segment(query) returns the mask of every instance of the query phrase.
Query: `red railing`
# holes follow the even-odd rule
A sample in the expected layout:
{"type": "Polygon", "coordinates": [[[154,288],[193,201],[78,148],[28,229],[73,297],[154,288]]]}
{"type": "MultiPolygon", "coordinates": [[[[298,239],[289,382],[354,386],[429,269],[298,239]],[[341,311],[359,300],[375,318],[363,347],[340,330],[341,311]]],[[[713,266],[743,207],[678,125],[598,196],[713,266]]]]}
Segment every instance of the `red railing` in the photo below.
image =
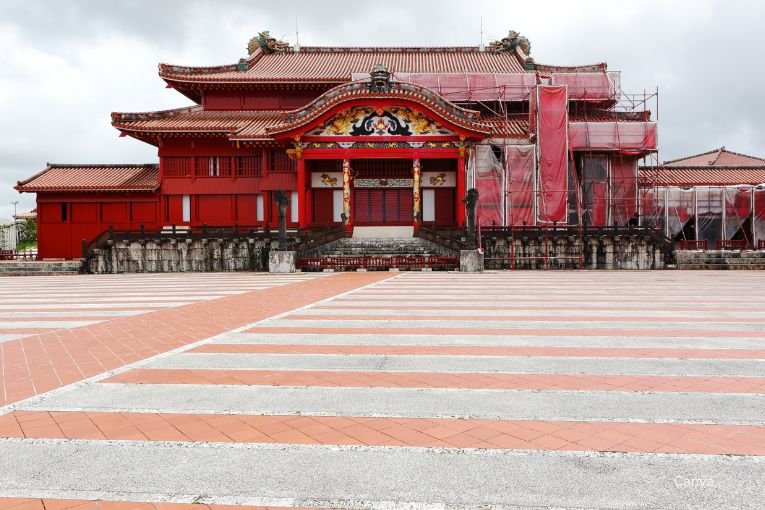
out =
{"type": "Polygon", "coordinates": [[[679,250],[707,250],[707,240],[684,240],[679,242],[679,250]]]}
{"type": "Polygon", "coordinates": [[[757,248],[758,250],[762,250],[765,249],[765,240],[759,240],[758,243],[757,248]]]}
{"type": "Polygon", "coordinates": [[[739,239],[735,240],[717,240],[717,250],[745,250],[748,246],[748,241],[744,239],[739,239]]]}
{"type": "Polygon", "coordinates": [[[297,269],[349,271],[361,269],[370,270],[383,270],[395,268],[402,270],[427,269],[453,270],[458,268],[459,262],[458,257],[432,256],[395,256],[391,257],[329,257],[307,258],[298,258],[297,269]]]}

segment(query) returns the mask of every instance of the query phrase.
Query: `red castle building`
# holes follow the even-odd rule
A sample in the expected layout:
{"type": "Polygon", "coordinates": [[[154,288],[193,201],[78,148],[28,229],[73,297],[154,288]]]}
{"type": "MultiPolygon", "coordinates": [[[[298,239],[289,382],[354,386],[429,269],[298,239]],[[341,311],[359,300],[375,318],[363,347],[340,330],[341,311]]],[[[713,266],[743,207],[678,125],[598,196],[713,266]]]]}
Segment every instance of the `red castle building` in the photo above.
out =
{"type": "Polygon", "coordinates": [[[529,225],[552,224],[625,225],[636,220],[638,203],[637,161],[657,150],[657,126],[650,112],[620,109],[619,73],[608,71],[606,64],[572,67],[541,65],[530,58],[530,42],[515,31],[486,47],[392,48],[296,47],[262,34],[249,42],[249,55],[235,64],[210,67],[158,66],[161,79],[195,104],[184,108],[144,113],[112,113],[112,125],[122,134],[158,147],[159,164],[52,165],[16,186],[17,191],[37,193],[40,258],[78,258],[83,244],[107,229],[157,229],[169,226],[275,227],[278,218],[273,193],[286,190],[291,198],[288,216],[289,227],[397,225],[459,227],[466,221],[462,199],[469,187],[479,190],[478,219],[482,225],[529,225]]]}

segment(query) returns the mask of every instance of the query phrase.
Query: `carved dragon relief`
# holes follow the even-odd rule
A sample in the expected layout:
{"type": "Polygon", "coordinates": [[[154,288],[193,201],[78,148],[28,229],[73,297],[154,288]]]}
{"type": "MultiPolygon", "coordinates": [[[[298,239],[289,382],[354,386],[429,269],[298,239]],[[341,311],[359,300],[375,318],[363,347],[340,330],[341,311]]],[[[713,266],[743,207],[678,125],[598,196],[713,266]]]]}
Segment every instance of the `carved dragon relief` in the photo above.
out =
{"type": "Polygon", "coordinates": [[[518,32],[510,29],[508,36],[490,43],[487,50],[497,53],[513,53],[518,46],[528,56],[531,50],[531,45],[529,39],[518,32]]]}
{"type": "Polygon", "coordinates": [[[251,55],[256,49],[261,48],[264,53],[277,53],[286,52],[289,48],[289,43],[270,36],[269,30],[258,33],[258,36],[252,38],[248,44],[248,51],[251,55]]]}
{"type": "Polygon", "coordinates": [[[338,180],[337,177],[332,177],[325,173],[321,174],[321,182],[326,186],[333,186],[337,185],[338,180]]]}
{"type": "Polygon", "coordinates": [[[354,107],[334,117],[308,134],[314,136],[417,136],[440,135],[452,135],[452,132],[426,116],[423,113],[402,107],[389,107],[382,109],[376,109],[365,107],[354,107]]]}
{"type": "Polygon", "coordinates": [[[446,181],[446,174],[444,173],[440,173],[439,175],[435,176],[430,176],[429,181],[432,186],[436,186],[443,185],[446,181]]]}

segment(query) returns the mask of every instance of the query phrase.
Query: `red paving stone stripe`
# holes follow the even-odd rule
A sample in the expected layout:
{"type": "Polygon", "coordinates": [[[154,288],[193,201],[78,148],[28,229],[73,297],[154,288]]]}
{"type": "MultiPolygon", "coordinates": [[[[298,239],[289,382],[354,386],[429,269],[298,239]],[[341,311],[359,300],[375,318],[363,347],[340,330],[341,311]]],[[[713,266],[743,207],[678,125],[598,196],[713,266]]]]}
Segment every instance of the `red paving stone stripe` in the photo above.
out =
{"type": "MultiPolygon", "coordinates": [[[[57,329],[55,328],[5,328],[7,329],[0,328],[0,334],[4,335],[8,334],[15,335],[27,335],[47,333],[57,329]]],[[[37,320],[43,320],[42,318],[37,320]]]]}
{"type": "Polygon", "coordinates": [[[446,328],[396,327],[375,328],[363,327],[321,327],[321,321],[317,321],[314,327],[267,326],[257,326],[248,330],[249,333],[276,334],[314,334],[351,335],[365,334],[382,335],[396,334],[419,335],[452,335],[473,336],[477,335],[496,336],[555,336],[568,335],[598,337],[705,337],[711,338],[730,337],[765,338],[765,331],[715,330],[653,329],[587,328],[476,328],[446,328]]]}
{"type": "MultiPolygon", "coordinates": [[[[27,307],[22,307],[13,309],[5,308],[0,309],[0,314],[11,313],[44,312],[77,312],[85,314],[90,312],[94,313],[99,312],[111,312],[118,311],[142,313],[145,311],[153,311],[169,307],[149,304],[144,306],[141,302],[141,306],[131,307],[110,306],[106,304],[103,306],[96,306],[88,308],[70,307],[65,306],[53,308],[39,308],[34,304],[27,307]]],[[[38,318],[27,318],[27,320],[42,320],[43,317],[38,318]]],[[[6,318],[0,318],[0,320],[6,320],[6,318]]],[[[180,301],[186,304],[187,301],[180,301]]],[[[116,317],[109,317],[110,320],[116,317]]]]}
{"type": "Polygon", "coordinates": [[[369,355],[435,355],[458,356],[527,356],[532,357],[551,356],[555,357],[624,358],[719,359],[765,359],[765,349],[724,349],[686,348],[680,349],[658,348],[535,347],[489,346],[442,346],[416,345],[338,345],[286,344],[207,344],[187,351],[191,353],[231,353],[254,354],[342,354],[369,355]]]}
{"type": "Polygon", "coordinates": [[[746,455],[765,455],[765,426],[698,424],[671,424],[565,421],[499,420],[434,418],[382,418],[321,416],[229,415],[24,411],[0,416],[0,436],[15,438],[44,438],[113,440],[221,442],[430,447],[633,452],[647,452],[746,455]]]}
{"type": "MultiPolygon", "coordinates": [[[[391,304],[363,306],[355,305],[349,308],[356,310],[377,310],[381,309],[390,310],[422,310],[431,311],[435,309],[442,310],[458,310],[462,311],[477,310],[483,310],[542,311],[548,312],[567,311],[614,311],[614,306],[569,306],[556,304],[552,306],[530,306],[522,304],[507,306],[488,303],[480,306],[475,306],[455,304],[445,304],[440,300],[438,304],[428,306],[391,304]]],[[[701,311],[706,309],[690,305],[686,307],[667,307],[658,305],[654,302],[642,307],[630,306],[631,310],[676,312],[701,311]]],[[[336,310],[347,303],[357,303],[359,299],[352,300],[336,299],[326,304],[313,306],[311,310],[331,309],[336,310]]],[[[741,311],[741,306],[727,307],[718,304],[713,311],[741,311]]],[[[634,317],[643,320],[648,318],[657,320],[661,317],[634,317]]],[[[377,300],[364,298],[359,300],[373,302],[377,300]]],[[[379,300],[380,301],[392,301],[390,300],[379,300]]]]}
{"type": "Polygon", "coordinates": [[[460,373],[428,372],[348,371],[307,371],[188,369],[135,369],[104,380],[103,383],[156,384],[191,384],[277,386],[347,387],[386,388],[437,388],[594,391],[728,393],[745,393],[756,394],[765,393],[765,377],[745,377],[651,376],[557,374],[460,373]]]}
{"type": "Polygon", "coordinates": [[[230,330],[394,276],[381,273],[345,273],[328,277],[294,281],[295,283],[250,292],[129,317],[123,317],[83,327],[52,331],[0,343],[0,406],[8,404],[70,384],[230,330]]]}
{"type": "MultiPolygon", "coordinates": [[[[93,309],[91,314],[79,312],[82,314],[78,316],[65,316],[21,317],[0,317],[0,322],[32,322],[65,321],[69,322],[78,321],[106,321],[124,317],[125,316],[99,316],[98,313],[102,311],[93,309]]],[[[54,328],[43,328],[47,331],[54,328]]],[[[144,314],[149,312],[140,312],[144,314]]]]}
{"type": "Polygon", "coordinates": [[[173,503],[134,502],[95,500],[72,500],[64,499],[0,498],[0,510],[93,510],[276,510],[289,508],[293,510],[309,510],[298,507],[248,506],[212,505],[195,503],[191,504],[173,503]]]}
{"type": "MultiPolygon", "coordinates": [[[[549,317],[535,316],[504,316],[500,314],[489,316],[463,315],[362,315],[320,314],[311,315],[307,314],[286,316],[282,320],[348,320],[353,321],[370,320],[447,321],[466,321],[497,322],[520,321],[545,322],[642,322],[647,319],[638,317],[588,316],[569,316],[557,314],[549,317]]],[[[758,323],[765,323],[765,318],[749,318],[745,319],[735,318],[705,318],[662,317],[649,319],[652,321],[659,322],[731,323],[751,322],[758,323]]],[[[440,308],[435,305],[431,310],[440,308]]]]}

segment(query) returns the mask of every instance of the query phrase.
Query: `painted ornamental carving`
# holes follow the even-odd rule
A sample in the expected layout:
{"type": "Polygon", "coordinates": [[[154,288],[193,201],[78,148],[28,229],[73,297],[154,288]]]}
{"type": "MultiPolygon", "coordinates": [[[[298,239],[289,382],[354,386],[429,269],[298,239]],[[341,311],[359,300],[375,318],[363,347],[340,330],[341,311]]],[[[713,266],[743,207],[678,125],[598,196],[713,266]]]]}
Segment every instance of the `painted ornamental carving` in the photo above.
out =
{"type": "Polygon", "coordinates": [[[414,185],[414,180],[407,178],[356,178],[354,181],[354,188],[412,188],[414,185]]]}
{"type": "Polygon", "coordinates": [[[383,109],[375,109],[368,107],[354,107],[339,115],[332,118],[319,127],[306,134],[310,136],[436,136],[453,135],[455,134],[420,112],[404,107],[387,107],[383,109]]]}
{"type": "Polygon", "coordinates": [[[343,186],[343,212],[341,216],[344,225],[348,228],[351,224],[351,168],[350,161],[346,159],[347,160],[343,160],[342,168],[343,186]]]}
{"type": "Polygon", "coordinates": [[[414,159],[412,171],[413,179],[413,217],[415,224],[419,224],[421,220],[422,214],[421,191],[421,164],[419,159],[414,159]]]}

